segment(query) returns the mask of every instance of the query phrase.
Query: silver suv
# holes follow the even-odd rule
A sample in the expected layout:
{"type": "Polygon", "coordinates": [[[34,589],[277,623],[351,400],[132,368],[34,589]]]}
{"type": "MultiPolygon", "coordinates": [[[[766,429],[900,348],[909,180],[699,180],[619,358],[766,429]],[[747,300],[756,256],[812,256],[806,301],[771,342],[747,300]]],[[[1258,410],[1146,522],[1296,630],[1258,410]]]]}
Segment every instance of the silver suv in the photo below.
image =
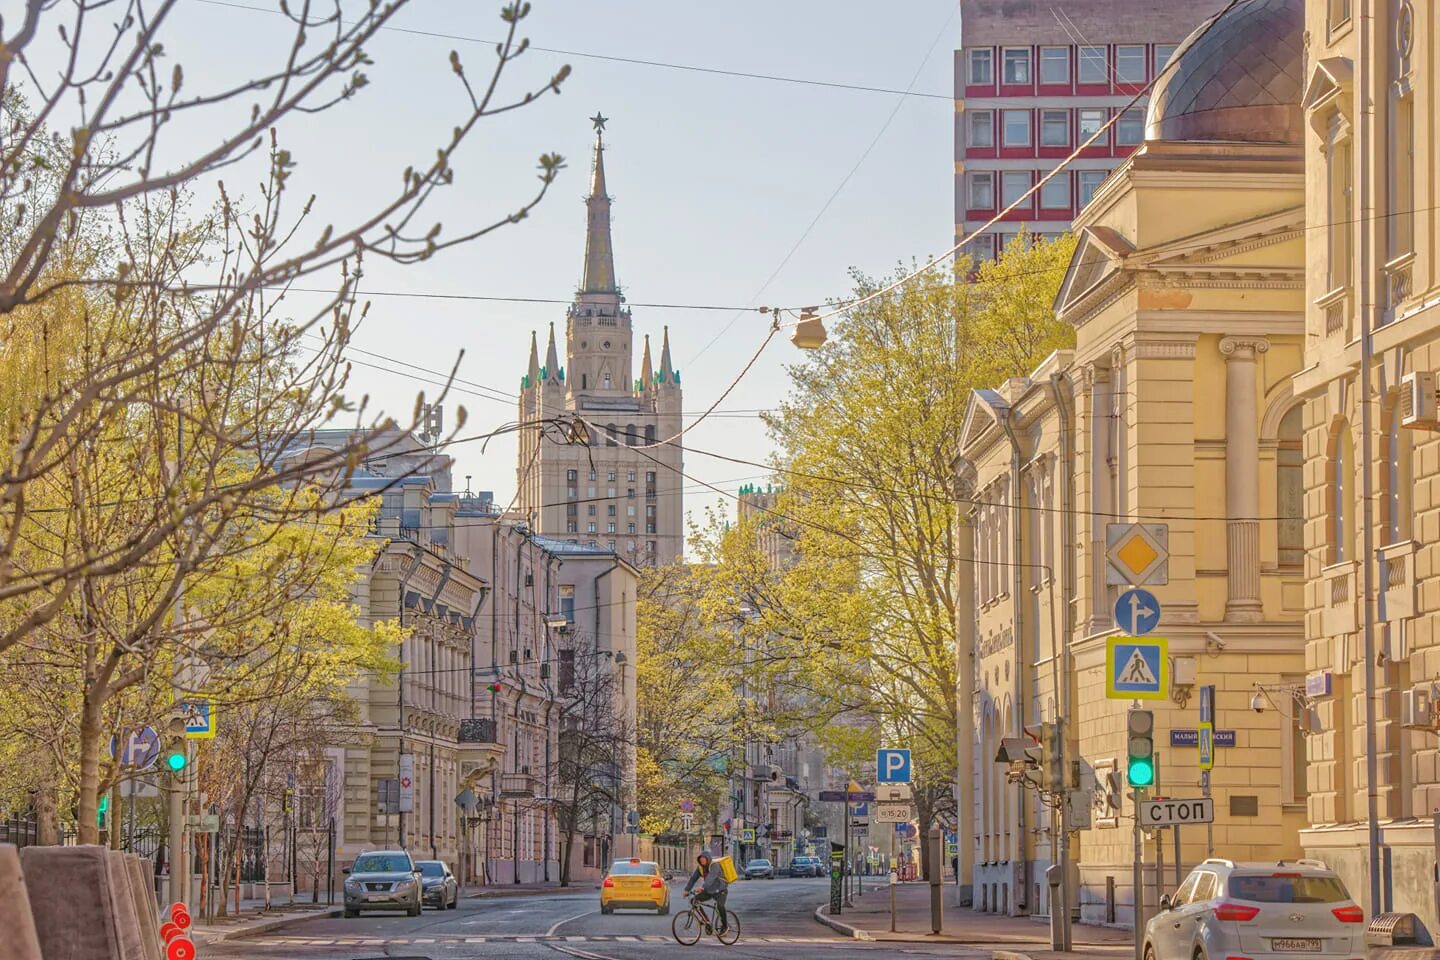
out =
{"type": "Polygon", "coordinates": [[[1306,859],[1268,863],[1239,863],[1212,857],[1195,868],[1173,896],[1161,896],[1159,912],[1145,925],[1144,960],[1224,960],[1241,957],[1253,960],[1336,958],[1362,958],[1365,954],[1363,911],[1351,898],[1340,878],[1320,861],[1306,859]]]}
{"type": "Polygon", "coordinates": [[[352,867],[343,871],[347,875],[344,885],[344,917],[351,918],[358,916],[362,910],[405,910],[409,916],[419,916],[422,908],[422,888],[421,871],[405,850],[382,850],[359,854],[352,867]]]}

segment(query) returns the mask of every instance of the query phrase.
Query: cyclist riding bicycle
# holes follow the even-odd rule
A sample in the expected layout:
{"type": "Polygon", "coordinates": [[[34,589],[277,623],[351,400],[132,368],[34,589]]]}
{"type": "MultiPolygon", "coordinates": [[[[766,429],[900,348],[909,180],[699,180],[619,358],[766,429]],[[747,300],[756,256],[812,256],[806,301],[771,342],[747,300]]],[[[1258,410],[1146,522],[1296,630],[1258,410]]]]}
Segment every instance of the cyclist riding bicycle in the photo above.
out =
{"type": "Polygon", "coordinates": [[[728,884],[709,854],[701,853],[696,857],[697,867],[692,873],[684,890],[684,895],[689,896],[698,882],[702,888],[694,897],[695,902],[713,901],[718,915],[720,927],[719,933],[724,934],[728,928],[728,918],[726,910],[726,901],[728,894],[728,884]]]}

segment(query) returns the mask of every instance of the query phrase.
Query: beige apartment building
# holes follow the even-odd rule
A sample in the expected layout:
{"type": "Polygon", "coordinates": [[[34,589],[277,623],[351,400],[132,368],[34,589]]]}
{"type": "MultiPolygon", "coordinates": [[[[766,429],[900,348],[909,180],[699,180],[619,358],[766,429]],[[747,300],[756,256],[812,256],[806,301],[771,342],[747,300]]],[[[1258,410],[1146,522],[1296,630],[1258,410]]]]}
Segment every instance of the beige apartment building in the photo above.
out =
{"type": "MultiPolygon", "coordinates": [[[[1097,190],[1074,224],[1079,240],[1056,302],[1057,315],[1076,329],[1075,348],[1056,353],[1028,375],[976,392],[965,415],[958,466],[962,515],[960,596],[975,603],[959,614],[960,735],[962,849],[976,910],[1047,915],[1053,908],[1043,871],[1059,859],[1058,819],[1033,790],[1012,783],[997,755],[1001,740],[1063,718],[1071,786],[1088,790],[1092,803],[1068,843],[1077,898],[1070,911],[1087,922],[1132,923],[1136,915],[1130,800],[1123,781],[1127,700],[1106,698],[1105,639],[1117,633],[1106,540],[1111,525],[1162,524],[1169,555],[1166,581],[1150,587],[1163,609],[1157,635],[1167,637],[1171,679],[1168,700],[1154,701],[1159,794],[1200,795],[1198,688],[1216,686],[1216,728],[1224,732],[1209,781],[1217,812],[1213,832],[1187,827],[1179,838],[1182,869],[1214,853],[1240,860],[1298,856],[1307,800],[1307,731],[1289,693],[1305,680],[1305,548],[1300,521],[1302,413],[1290,383],[1306,352],[1305,163],[1301,109],[1303,6],[1301,0],[1241,0],[1212,32],[1185,46],[1151,95],[1143,143],[1097,190]]],[[[1144,899],[1153,908],[1160,884],[1173,888],[1173,838],[1161,833],[1143,841],[1144,899]]]]}
{"type": "Polygon", "coordinates": [[[533,333],[528,369],[521,382],[519,405],[520,434],[517,469],[518,510],[537,533],[572,543],[605,548],[637,564],[669,563],[679,559],[684,550],[682,448],[679,439],[682,420],[680,373],[673,367],[667,327],[655,358],[648,334],[637,344],[631,313],[616,275],[604,161],[603,118],[597,115],[583,276],[567,316],[563,366],[552,323],[543,366],[533,333]],[[632,379],[637,348],[641,355],[639,379],[632,379]]]}
{"type": "Polygon", "coordinates": [[[1312,0],[1306,5],[1307,69],[1303,94],[1308,236],[1305,300],[1305,358],[1292,389],[1304,402],[1304,472],[1307,677],[1295,701],[1315,716],[1318,732],[1309,739],[1309,826],[1300,836],[1305,852],[1334,864],[1369,915],[1386,908],[1418,913],[1433,932],[1439,929],[1431,876],[1437,854],[1433,821],[1440,808],[1440,767],[1433,696],[1440,668],[1440,439],[1437,429],[1435,376],[1440,367],[1440,274],[1436,158],[1437,73],[1440,69],[1440,8],[1409,0],[1312,0]]]}

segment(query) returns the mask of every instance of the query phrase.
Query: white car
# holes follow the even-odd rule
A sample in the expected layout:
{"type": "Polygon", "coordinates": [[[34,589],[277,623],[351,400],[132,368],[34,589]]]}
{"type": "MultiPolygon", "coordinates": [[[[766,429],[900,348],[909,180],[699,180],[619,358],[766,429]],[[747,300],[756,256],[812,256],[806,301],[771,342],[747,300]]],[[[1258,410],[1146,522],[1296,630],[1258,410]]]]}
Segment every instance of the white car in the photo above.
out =
{"type": "Polygon", "coordinates": [[[1365,957],[1364,916],[1338,876],[1319,861],[1306,859],[1268,863],[1239,863],[1211,857],[1195,868],[1174,895],[1161,897],[1159,912],[1145,925],[1144,960],[1294,960],[1298,957],[1355,960],[1365,957]]]}

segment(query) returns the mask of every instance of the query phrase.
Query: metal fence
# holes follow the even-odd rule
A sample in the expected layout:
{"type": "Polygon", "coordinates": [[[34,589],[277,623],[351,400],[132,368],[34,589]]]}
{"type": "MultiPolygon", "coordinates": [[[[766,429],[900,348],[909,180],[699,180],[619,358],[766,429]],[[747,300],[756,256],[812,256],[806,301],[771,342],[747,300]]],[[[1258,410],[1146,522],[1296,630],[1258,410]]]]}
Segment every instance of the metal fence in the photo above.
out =
{"type": "Polygon", "coordinates": [[[32,816],[14,815],[0,821],[0,843],[6,843],[21,847],[37,845],[39,841],[39,827],[38,820],[32,816]]]}

